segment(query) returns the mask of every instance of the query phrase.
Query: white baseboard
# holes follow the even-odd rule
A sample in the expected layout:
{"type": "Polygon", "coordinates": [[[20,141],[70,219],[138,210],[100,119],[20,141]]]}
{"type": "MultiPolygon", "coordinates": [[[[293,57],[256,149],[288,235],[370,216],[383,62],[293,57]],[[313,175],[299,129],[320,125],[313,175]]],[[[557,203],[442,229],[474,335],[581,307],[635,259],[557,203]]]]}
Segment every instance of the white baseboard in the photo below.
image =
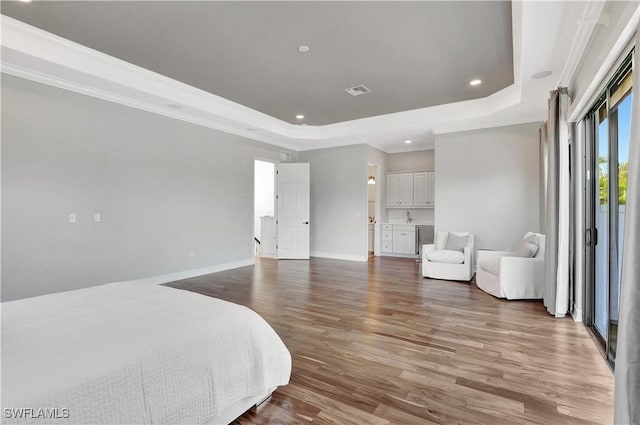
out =
{"type": "Polygon", "coordinates": [[[401,258],[414,259],[418,260],[420,257],[416,255],[400,254],[398,254],[390,252],[386,252],[382,253],[382,256],[391,257],[401,258]]]}
{"type": "Polygon", "coordinates": [[[313,257],[325,258],[342,260],[355,261],[364,262],[368,261],[368,256],[364,256],[344,254],[334,253],[319,251],[311,251],[310,255],[313,257]]]}
{"type": "Polygon", "coordinates": [[[250,258],[233,262],[215,265],[168,274],[139,279],[148,282],[159,284],[171,282],[223,271],[247,266],[254,265],[254,258],[250,258]]]}

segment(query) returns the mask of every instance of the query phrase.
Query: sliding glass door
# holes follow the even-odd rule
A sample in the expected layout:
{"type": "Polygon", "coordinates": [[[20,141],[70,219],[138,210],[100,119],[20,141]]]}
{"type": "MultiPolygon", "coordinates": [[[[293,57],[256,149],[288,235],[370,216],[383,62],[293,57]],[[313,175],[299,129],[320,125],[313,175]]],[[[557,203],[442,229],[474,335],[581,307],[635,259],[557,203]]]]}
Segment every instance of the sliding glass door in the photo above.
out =
{"type": "Polygon", "coordinates": [[[620,68],[586,119],[587,135],[587,160],[586,189],[587,209],[586,213],[587,277],[587,310],[586,321],[603,345],[607,358],[612,365],[615,363],[622,253],[624,248],[624,224],[630,132],[632,75],[630,56],[620,68]]]}

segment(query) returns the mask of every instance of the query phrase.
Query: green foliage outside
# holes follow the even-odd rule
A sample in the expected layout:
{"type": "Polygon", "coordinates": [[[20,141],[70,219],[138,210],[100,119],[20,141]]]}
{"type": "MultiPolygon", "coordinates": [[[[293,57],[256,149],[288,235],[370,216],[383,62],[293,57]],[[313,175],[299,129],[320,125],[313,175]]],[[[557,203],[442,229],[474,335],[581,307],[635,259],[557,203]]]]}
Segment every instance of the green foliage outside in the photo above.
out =
{"type": "MultiPolygon", "coordinates": [[[[604,205],[608,204],[608,191],[609,177],[607,169],[607,162],[605,157],[599,157],[599,191],[600,205],[604,205]]],[[[619,205],[626,205],[626,201],[628,172],[628,162],[619,163],[618,173],[619,185],[618,184],[619,192],[619,197],[618,199],[619,205]]]]}

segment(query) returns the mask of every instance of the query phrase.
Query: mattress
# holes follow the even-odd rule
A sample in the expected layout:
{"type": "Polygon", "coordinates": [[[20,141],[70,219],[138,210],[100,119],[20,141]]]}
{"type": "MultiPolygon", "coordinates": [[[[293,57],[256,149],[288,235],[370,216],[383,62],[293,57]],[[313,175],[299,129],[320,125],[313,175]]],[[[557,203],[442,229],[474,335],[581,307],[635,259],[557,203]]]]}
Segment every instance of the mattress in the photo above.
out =
{"type": "Polygon", "coordinates": [[[242,306],[190,292],[144,282],[120,282],[85,289],[2,303],[2,423],[199,424],[209,422],[239,400],[267,393],[271,388],[288,384],[291,368],[290,353],[273,329],[255,312],[242,306]]]}

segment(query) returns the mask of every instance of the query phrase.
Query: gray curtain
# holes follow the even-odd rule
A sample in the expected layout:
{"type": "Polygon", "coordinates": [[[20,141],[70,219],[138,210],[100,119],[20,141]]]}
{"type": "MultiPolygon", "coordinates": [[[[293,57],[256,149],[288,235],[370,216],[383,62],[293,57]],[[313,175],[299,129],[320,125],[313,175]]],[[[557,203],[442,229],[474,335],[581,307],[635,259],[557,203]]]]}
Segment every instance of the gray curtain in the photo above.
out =
{"type": "Polygon", "coordinates": [[[546,235],[545,252],[545,269],[544,304],[549,313],[557,317],[564,317],[568,311],[569,297],[568,269],[569,263],[568,253],[569,223],[569,176],[568,172],[569,162],[569,134],[566,119],[566,114],[568,107],[568,97],[566,88],[560,88],[551,92],[548,107],[548,119],[546,123],[546,140],[545,132],[541,130],[541,146],[546,148],[546,156],[545,161],[547,173],[546,180],[546,196],[544,220],[542,224],[546,235]]]}
{"type": "Polygon", "coordinates": [[[548,166],[547,165],[548,157],[547,153],[548,149],[547,142],[547,127],[545,122],[539,127],[540,161],[540,227],[541,233],[546,234],[546,213],[547,191],[548,166]]]}
{"type": "Polygon", "coordinates": [[[618,424],[640,424],[640,72],[639,66],[640,27],[637,32],[633,62],[633,90],[631,132],[624,238],[620,295],[620,306],[615,373],[615,389],[614,422],[618,424]]]}
{"type": "Polygon", "coordinates": [[[545,245],[545,269],[544,304],[550,314],[555,315],[558,248],[558,193],[559,171],[558,158],[559,154],[558,141],[558,122],[559,94],[556,90],[551,92],[550,98],[548,102],[548,119],[546,123],[546,135],[542,131],[543,142],[546,141],[546,160],[547,176],[546,180],[545,229],[546,240],[545,245]]]}

